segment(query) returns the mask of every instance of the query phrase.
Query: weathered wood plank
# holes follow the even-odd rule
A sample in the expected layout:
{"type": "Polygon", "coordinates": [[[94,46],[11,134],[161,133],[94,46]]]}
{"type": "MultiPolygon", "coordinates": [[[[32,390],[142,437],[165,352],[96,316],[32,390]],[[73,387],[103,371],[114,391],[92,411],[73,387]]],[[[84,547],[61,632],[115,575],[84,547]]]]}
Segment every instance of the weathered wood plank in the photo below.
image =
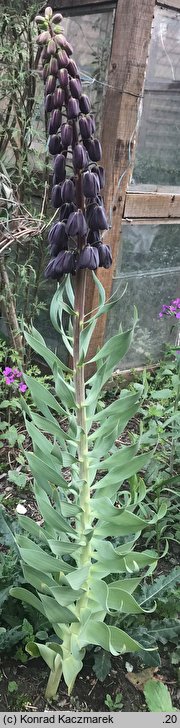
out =
{"type": "Polygon", "coordinates": [[[157,226],[162,224],[164,225],[173,224],[175,225],[180,224],[180,217],[174,218],[155,217],[151,218],[144,218],[140,217],[142,218],[123,218],[122,220],[122,224],[123,226],[132,225],[153,225],[153,224],[157,226]]]}
{"type": "MultiPolygon", "coordinates": [[[[105,206],[108,211],[113,207],[112,228],[104,237],[104,241],[111,244],[113,256],[113,265],[109,270],[99,269],[98,275],[105,288],[107,297],[111,294],[113,277],[116,267],[117,256],[119,249],[120,232],[124,206],[125,195],[133,164],[134,146],[139,106],[139,96],[141,96],[144,82],[144,77],[152,24],[155,0],[118,0],[116,12],[111,55],[108,76],[109,87],[106,92],[103,114],[102,142],[103,152],[103,162],[106,172],[105,206]],[[121,177],[121,183],[118,190],[118,182],[121,177]],[[131,162],[128,160],[131,154],[131,162]]],[[[102,342],[104,337],[106,321],[103,316],[96,327],[91,352],[92,354],[102,342]]],[[[88,290],[88,310],[94,309],[97,301],[94,288],[89,281],[88,290]]]]}
{"type": "Polygon", "coordinates": [[[141,218],[142,220],[145,218],[165,218],[163,219],[172,218],[180,218],[180,194],[156,192],[145,193],[127,192],[125,200],[125,204],[123,217],[128,219],[141,218]]]}
{"type": "Polygon", "coordinates": [[[180,10],[180,0],[156,0],[156,4],[161,6],[165,8],[174,9],[175,11],[180,10]]]}
{"type": "Polygon", "coordinates": [[[65,16],[69,15],[78,14],[82,15],[87,13],[108,11],[115,7],[116,7],[117,0],[81,0],[65,0],[51,0],[51,6],[53,10],[60,11],[65,16]]]}

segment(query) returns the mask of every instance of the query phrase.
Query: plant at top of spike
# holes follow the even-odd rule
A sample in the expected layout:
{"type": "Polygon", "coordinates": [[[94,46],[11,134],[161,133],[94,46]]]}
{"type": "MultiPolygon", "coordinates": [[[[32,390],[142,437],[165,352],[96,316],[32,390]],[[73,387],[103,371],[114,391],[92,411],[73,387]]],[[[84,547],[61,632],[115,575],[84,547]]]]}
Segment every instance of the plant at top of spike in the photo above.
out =
{"type": "Polygon", "coordinates": [[[140,443],[135,440],[129,446],[117,447],[115,441],[138,409],[140,393],[123,391],[120,398],[107,407],[105,413],[96,411],[100,392],[120,360],[126,353],[131,342],[133,331],[120,332],[104,344],[91,361],[97,364],[97,371],[85,383],[84,368],[89,345],[98,317],[108,312],[118,301],[112,298],[106,302],[104,289],[94,272],[101,265],[108,269],[112,262],[111,249],[100,240],[100,231],[108,228],[100,193],[104,182],[104,169],[98,164],[102,152],[98,141],[94,136],[95,128],[87,96],[82,94],[80,79],[76,65],[71,58],[72,49],[65,37],[59,20],[48,7],[45,12],[47,30],[38,37],[42,51],[43,75],[45,79],[46,108],[49,114],[65,109],[67,120],[57,131],[58,115],[51,117],[49,149],[55,156],[52,201],[61,213],[48,234],[51,257],[46,270],[46,276],[58,279],[58,287],[51,304],[50,312],[52,324],[60,335],[73,361],[72,370],[48,349],[42,337],[34,328],[24,332],[28,343],[45,361],[52,370],[54,378],[55,393],[48,391],[31,376],[24,376],[35,406],[32,410],[22,396],[22,405],[27,431],[33,443],[33,452],[28,451],[27,458],[35,482],[34,493],[43,521],[42,527],[26,516],[18,517],[26,535],[16,537],[22,561],[25,580],[34,590],[18,587],[11,590],[12,595],[35,608],[48,619],[55,633],[55,639],[45,644],[30,643],[27,648],[31,655],[41,655],[51,670],[46,692],[48,698],[55,697],[62,674],[71,694],[77,676],[82,668],[87,644],[97,645],[114,655],[145,649],[132,636],[112,624],[118,613],[137,614],[145,611],[132,595],[140,580],[139,571],[147,567],[150,575],[155,567],[157,556],[154,551],[139,552],[135,546],[142,529],[146,529],[163,517],[166,505],[162,502],[158,512],[152,512],[148,521],[140,507],[147,491],[141,477],[135,491],[127,490],[127,482],[148,464],[151,453],[138,453],[140,443]],[[90,269],[99,293],[99,307],[85,316],[86,271],[90,269]],[[68,178],[66,173],[69,150],[71,148],[72,174],[68,178]],[[64,417],[68,423],[65,431],[58,421],[64,417]],[[69,316],[68,332],[64,327],[64,314],[69,316]],[[71,473],[68,481],[64,476],[64,467],[71,473]],[[98,427],[90,431],[94,420],[98,427]],[[111,541],[116,538],[116,547],[111,541]],[[105,618],[111,618],[111,625],[105,618]]]}

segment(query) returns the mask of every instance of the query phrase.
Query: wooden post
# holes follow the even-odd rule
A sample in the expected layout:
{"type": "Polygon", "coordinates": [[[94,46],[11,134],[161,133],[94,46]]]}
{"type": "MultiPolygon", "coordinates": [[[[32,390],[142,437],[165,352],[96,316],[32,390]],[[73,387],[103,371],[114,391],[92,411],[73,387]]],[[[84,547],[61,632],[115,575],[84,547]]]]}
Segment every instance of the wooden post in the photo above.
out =
{"type": "MultiPolygon", "coordinates": [[[[106,91],[103,113],[102,144],[103,150],[103,162],[106,172],[105,205],[108,214],[112,206],[112,229],[104,235],[104,242],[111,244],[113,256],[113,265],[109,270],[99,269],[98,275],[105,288],[107,298],[111,295],[113,276],[116,269],[117,256],[119,251],[121,224],[125,201],[125,196],[133,165],[135,140],[139,109],[141,101],[153,16],[155,0],[118,0],[116,11],[111,54],[107,82],[109,86],[106,91]],[[118,186],[121,177],[121,182],[118,186]]],[[[88,358],[94,354],[103,341],[105,331],[106,319],[104,315],[98,322],[89,351],[88,358]]],[[[93,283],[89,276],[87,291],[88,297],[86,311],[93,310],[97,303],[97,294],[93,283]]]]}

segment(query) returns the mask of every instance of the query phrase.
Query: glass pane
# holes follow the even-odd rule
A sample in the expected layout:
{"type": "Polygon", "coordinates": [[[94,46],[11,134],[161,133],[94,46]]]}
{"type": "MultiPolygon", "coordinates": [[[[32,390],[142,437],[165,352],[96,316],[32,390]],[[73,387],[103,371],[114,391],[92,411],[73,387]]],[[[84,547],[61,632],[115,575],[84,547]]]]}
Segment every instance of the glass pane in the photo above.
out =
{"type": "Polygon", "coordinates": [[[180,185],[180,143],[179,99],[180,79],[180,13],[174,11],[156,7],[155,11],[145,83],[144,96],[136,150],[135,166],[133,172],[133,181],[140,183],[175,185],[180,185]]]}
{"type": "Polygon", "coordinates": [[[180,281],[180,256],[178,252],[179,226],[169,225],[160,226],[148,225],[136,225],[129,227],[124,224],[122,233],[121,244],[113,285],[113,292],[118,290],[117,295],[121,295],[125,291],[124,296],[117,306],[109,315],[107,323],[106,338],[117,332],[122,321],[123,329],[129,328],[133,321],[133,306],[137,307],[139,319],[135,329],[134,339],[129,352],[120,364],[120,368],[124,369],[143,365],[158,360],[162,353],[164,344],[169,341],[174,341],[174,332],[171,331],[172,321],[167,317],[160,319],[159,315],[163,302],[167,304],[179,295],[180,281]]]}

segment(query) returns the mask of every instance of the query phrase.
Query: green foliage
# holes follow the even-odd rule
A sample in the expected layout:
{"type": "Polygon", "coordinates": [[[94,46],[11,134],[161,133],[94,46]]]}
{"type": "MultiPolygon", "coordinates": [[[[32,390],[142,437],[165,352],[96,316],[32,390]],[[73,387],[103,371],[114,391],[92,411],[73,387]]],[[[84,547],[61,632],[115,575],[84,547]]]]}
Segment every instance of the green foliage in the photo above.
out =
{"type": "Polygon", "coordinates": [[[117,692],[114,699],[113,697],[109,694],[106,695],[105,701],[104,701],[110,711],[121,711],[123,707],[122,694],[121,692],[117,692]]]}
{"type": "Polygon", "coordinates": [[[101,682],[103,682],[111,671],[111,661],[110,657],[108,653],[101,649],[96,648],[94,652],[94,661],[93,670],[97,678],[101,682]]]}
{"type": "Polygon", "coordinates": [[[152,678],[146,682],[144,689],[144,693],[148,709],[151,712],[166,712],[164,711],[172,712],[172,710],[177,710],[173,707],[170,693],[166,685],[156,679],[152,678]]]}

